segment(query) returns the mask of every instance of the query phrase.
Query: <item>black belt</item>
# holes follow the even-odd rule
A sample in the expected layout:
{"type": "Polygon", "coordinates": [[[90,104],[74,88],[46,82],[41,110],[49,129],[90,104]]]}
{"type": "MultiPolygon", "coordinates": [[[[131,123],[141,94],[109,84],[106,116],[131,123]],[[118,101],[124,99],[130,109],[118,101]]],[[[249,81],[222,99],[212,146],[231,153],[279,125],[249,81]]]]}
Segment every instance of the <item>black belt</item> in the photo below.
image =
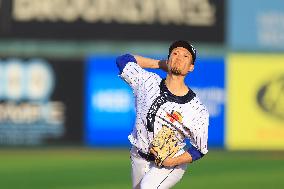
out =
{"type": "Polygon", "coordinates": [[[137,151],[140,156],[147,161],[154,161],[155,160],[155,156],[153,154],[149,153],[145,153],[140,150],[137,151]]]}

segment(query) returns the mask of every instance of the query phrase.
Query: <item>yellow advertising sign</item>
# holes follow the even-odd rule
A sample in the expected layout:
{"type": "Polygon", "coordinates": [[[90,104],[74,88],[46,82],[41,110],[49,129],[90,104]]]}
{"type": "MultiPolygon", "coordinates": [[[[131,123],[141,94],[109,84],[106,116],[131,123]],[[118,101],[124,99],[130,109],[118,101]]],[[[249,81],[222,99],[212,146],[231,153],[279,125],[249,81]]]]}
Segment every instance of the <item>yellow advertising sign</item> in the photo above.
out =
{"type": "Polygon", "coordinates": [[[262,54],[231,54],[228,58],[227,83],[228,95],[227,118],[226,139],[227,149],[244,150],[284,150],[284,55],[262,54]]]}

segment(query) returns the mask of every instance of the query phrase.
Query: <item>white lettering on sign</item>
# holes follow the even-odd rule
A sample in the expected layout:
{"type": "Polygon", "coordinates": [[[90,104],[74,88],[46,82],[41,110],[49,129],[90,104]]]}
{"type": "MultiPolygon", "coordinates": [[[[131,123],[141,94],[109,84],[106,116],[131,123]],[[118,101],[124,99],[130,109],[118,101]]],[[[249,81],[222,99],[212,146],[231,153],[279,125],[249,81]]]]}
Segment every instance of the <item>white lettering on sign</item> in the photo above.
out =
{"type": "Polygon", "coordinates": [[[99,110],[97,111],[106,112],[127,112],[131,110],[132,108],[132,102],[131,104],[132,98],[132,94],[128,94],[130,93],[126,90],[118,89],[108,89],[106,90],[101,90],[93,94],[92,99],[92,103],[95,108],[93,108],[99,110]]]}
{"type": "Polygon", "coordinates": [[[17,104],[12,102],[8,102],[0,103],[0,123],[26,124],[31,124],[39,122],[40,122],[57,125],[55,124],[63,124],[65,119],[65,106],[62,102],[58,102],[54,101],[56,102],[49,102],[44,104],[40,103],[33,103],[29,102],[17,104]]]}
{"type": "Polygon", "coordinates": [[[210,0],[128,0],[39,0],[14,0],[12,10],[13,19],[22,22],[35,21],[42,22],[46,21],[55,22],[63,21],[68,23],[76,21],[80,19],[88,23],[94,23],[98,22],[107,23],[114,22],[124,24],[150,24],[157,23],[165,25],[169,24],[199,26],[211,26],[215,24],[216,20],[216,6],[208,1],[210,0]]]}
{"type": "Polygon", "coordinates": [[[258,29],[257,34],[258,40],[261,45],[267,47],[283,47],[284,41],[284,34],[283,36],[284,30],[284,13],[282,12],[267,12],[265,13],[259,14],[257,18],[258,29]]]}

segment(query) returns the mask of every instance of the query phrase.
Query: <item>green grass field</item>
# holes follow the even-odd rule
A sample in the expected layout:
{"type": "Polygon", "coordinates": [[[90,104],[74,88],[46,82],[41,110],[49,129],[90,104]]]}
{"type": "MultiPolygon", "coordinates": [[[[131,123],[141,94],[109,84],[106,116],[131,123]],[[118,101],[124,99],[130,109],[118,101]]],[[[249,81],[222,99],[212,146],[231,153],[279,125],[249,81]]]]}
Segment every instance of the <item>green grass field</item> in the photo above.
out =
{"type": "MultiPolygon", "coordinates": [[[[99,150],[79,148],[59,148],[53,149],[48,148],[44,149],[0,149],[0,189],[92,189],[96,188],[109,189],[124,189],[131,188],[129,152],[126,150],[99,150]]],[[[190,165],[181,182],[174,187],[176,189],[186,189],[188,188],[197,189],[280,189],[284,188],[284,152],[240,152],[212,151],[201,160],[190,165]]]]}

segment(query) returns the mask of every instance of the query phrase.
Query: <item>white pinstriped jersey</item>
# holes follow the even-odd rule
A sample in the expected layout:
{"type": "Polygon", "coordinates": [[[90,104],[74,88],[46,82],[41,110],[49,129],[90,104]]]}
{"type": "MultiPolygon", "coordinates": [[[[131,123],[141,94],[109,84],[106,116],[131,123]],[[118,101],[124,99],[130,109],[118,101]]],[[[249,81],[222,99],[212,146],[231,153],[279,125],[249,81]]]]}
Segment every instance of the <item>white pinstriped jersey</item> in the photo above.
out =
{"type": "Polygon", "coordinates": [[[184,138],[189,138],[191,144],[199,150],[202,154],[206,154],[208,152],[207,147],[208,134],[209,116],[208,112],[206,108],[192,90],[189,89],[189,92],[184,96],[175,96],[168,90],[165,84],[165,80],[155,73],[149,72],[143,69],[135,62],[128,62],[124,68],[120,76],[129,84],[133,91],[135,97],[136,115],[136,122],[132,132],[128,137],[132,145],[136,146],[139,149],[146,153],[148,152],[150,143],[164,124],[170,127],[174,130],[179,141],[180,148],[183,149],[185,145],[184,138]]]}

